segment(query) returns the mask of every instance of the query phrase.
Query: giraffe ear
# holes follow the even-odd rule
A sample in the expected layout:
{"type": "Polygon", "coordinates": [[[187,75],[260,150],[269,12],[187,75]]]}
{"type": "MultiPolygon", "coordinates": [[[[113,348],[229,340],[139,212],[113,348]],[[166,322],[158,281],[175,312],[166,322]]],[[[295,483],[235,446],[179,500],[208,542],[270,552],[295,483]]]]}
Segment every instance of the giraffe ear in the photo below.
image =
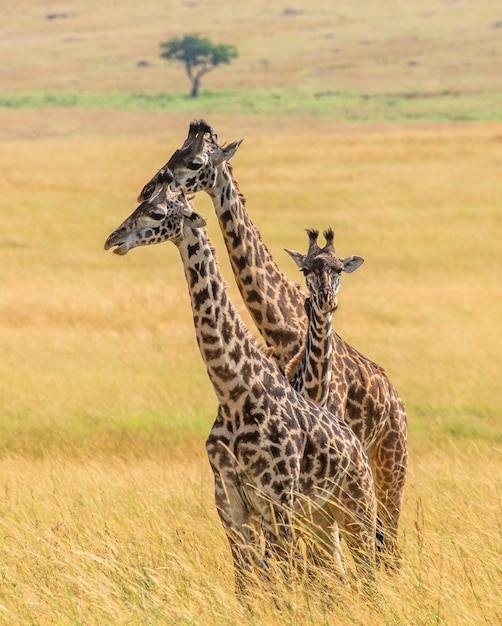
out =
{"type": "Polygon", "coordinates": [[[226,146],[220,148],[214,153],[210,156],[212,163],[216,166],[220,164],[224,161],[229,161],[233,157],[243,140],[243,139],[236,141],[231,143],[226,146]]]}
{"type": "Polygon", "coordinates": [[[231,143],[224,147],[222,149],[224,156],[224,160],[227,161],[231,159],[234,155],[243,141],[245,139],[241,139],[231,143]]]}
{"type": "Polygon", "coordinates": [[[352,255],[341,260],[343,264],[343,271],[348,272],[346,273],[351,273],[361,266],[364,262],[364,258],[356,255],[352,255]]]}
{"type": "Polygon", "coordinates": [[[204,217],[194,210],[187,209],[183,211],[183,218],[185,225],[191,228],[201,228],[206,225],[206,221],[204,217]]]}
{"type": "Polygon", "coordinates": [[[302,269],[303,265],[304,257],[305,256],[300,253],[296,251],[285,248],[284,250],[289,254],[299,268],[302,269]]]}

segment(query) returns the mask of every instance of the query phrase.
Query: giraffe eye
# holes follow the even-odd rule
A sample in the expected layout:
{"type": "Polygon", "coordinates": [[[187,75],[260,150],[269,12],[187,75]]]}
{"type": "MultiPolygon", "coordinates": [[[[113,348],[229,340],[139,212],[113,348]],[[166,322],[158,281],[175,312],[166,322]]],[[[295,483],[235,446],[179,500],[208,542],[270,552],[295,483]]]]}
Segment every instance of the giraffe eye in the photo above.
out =
{"type": "Polygon", "coordinates": [[[307,276],[312,272],[308,269],[304,268],[301,270],[305,277],[306,276],[307,276]]]}
{"type": "Polygon", "coordinates": [[[187,168],[191,170],[197,170],[201,168],[202,164],[200,161],[191,161],[187,163],[187,168]]]}
{"type": "Polygon", "coordinates": [[[163,220],[166,214],[164,212],[160,210],[155,210],[150,213],[150,217],[155,220],[158,221],[163,220]]]}

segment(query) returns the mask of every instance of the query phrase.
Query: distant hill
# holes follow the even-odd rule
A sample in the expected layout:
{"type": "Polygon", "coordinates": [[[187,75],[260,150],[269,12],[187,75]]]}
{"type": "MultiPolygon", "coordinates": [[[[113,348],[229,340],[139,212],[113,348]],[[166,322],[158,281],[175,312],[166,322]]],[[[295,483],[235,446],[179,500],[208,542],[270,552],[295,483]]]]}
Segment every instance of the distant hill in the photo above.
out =
{"type": "Polygon", "coordinates": [[[122,108],[187,108],[184,96],[189,86],[181,65],[161,60],[159,43],[173,36],[192,32],[208,36],[216,43],[229,43],[238,47],[239,59],[205,76],[202,87],[203,96],[215,98],[215,110],[257,113],[302,113],[364,119],[500,119],[502,106],[502,15],[492,0],[473,2],[428,0],[418,3],[407,0],[395,3],[366,0],[356,3],[328,3],[324,1],[274,3],[264,0],[241,0],[228,4],[198,0],[170,4],[162,0],[123,0],[119,6],[93,0],[84,3],[72,1],[63,12],[49,12],[37,4],[7,9],[1,35],[0,106],[112,106],[122,108]]]}

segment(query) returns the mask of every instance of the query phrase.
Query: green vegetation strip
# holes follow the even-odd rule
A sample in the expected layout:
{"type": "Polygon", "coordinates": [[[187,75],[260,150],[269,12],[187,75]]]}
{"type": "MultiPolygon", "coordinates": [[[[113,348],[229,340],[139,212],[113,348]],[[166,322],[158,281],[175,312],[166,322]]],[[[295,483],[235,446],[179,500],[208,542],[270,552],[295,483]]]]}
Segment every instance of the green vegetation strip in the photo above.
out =
{"type": "Polygon", "coordinates": [[[0,94],[0,108],[27,109],[36,109],[56,107],[89,109],[94,108],[106,108],[141,111],[162,110],[196,112],[202,110],[213,113],[268,115],[308,115],[322,117],[327,116],[348,121],[502,121],[502,94],[472,94],[448,91],[429,93],[419,93],[371,94],[331,91],[302,93],[280,89],[274,90],[248,90],[229,92],[202,92],[198,99],[179,94],[154,94],[119,92],[104,93],[56,91],[33,91],[0,94]]]}

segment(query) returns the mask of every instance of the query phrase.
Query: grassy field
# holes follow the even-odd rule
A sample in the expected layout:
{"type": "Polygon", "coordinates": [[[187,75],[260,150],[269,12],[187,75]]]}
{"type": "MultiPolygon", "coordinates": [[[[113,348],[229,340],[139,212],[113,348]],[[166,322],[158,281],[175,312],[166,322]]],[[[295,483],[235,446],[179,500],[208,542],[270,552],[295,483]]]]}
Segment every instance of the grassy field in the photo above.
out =
{"type": "Polygon", "coordinates": [[[502,15],[492,0],[480,0],[475,3],[426,0],[418,4],[409,0],[382,3],[375,0],[339,5],[318,0],[271,3],[266,0],[241,0],[216,8],[213,1],[174,2],[121,0],[119,10],[96,0],[73,0],[61,6],[20,0],[5,10],[0,49],[2,64],[0,71],[0,107],[74,106],[164,110],[204,110],[207,114],[312,115],[342,120],[501,120],[502,100],[502,15]],[[202,96],[196,104],[186,97],[190,86],[181,64],[160,59],[160,42],[189,32],[207,36],[214,42],[236,45],[240,56],[231,65],[220,67],[202,79],[202,96]]]}
{"type": "MultiPolygon", "coordinates": [[[[215,413],[215,399],[195,344],[186,289],[175,248],[169,245],[134,251],[123,260],[101,250],[105,237],[134,206],[134,198],[143,183],[185,136],[186,123],[173,117],[170,132],[154,135],[149,120],[138,114],[137,136],[121,136],[121,121],[117,119],[117,137],[74,135],[70,138],[4,139],[0,148],[3,177],[0,291],[1,398],[0,433],[2,505],[0,619],[13,624],[123,624],[127,623],[248,624],[492,624],[501,618],[500,588],[502,435],[500,426],[502,353],[499,329],[502,310],[500,271],[502,129],[499,125],[355,128],[294,120],[298,130],[272,120],[210,119],[225,140],[247,136],[235,158],[235,169],[251,213],[282,268],[295,280],[298,274],[282,247],[304,248],[304,227],[335,227],[340,254],[359,253],[367,259],[362,271],[344,280],[335,325],[344,338],[388,369],[409,409],[411,458],[401,532],[405,566],[398,577],[381,576],[381,596],[371,605],[326,581],[321,587],[296,586],[279,590],[277,605],[268,597],[257,597],[245,611],[234,598],[229,553],[214,510],[210,475],[203,444],[215,413]]],[[[232,296],[248,322],[234,286],[210,203],[202,196],[196,204],[206,216],[232,296]]]]}
{"type": "MultiPolygon", "coordinates": [[[[4,10],[0,41],[0,190],[0,624],[19,626],[133,624],[236,625],[490,625],[502,622],[502,384],[502,228],[501,19],[493,2],[352,3],[292,2],[277,5],[257,0],[232,3],[232,11],[214,10],[214,2],[121,2],[119,6],[80,0],[59,4],[21,0],[4,10]],[[379,575],[379,591],[369,602],[322,573],[314,586],[298,579],[274,590],[273,597],[258,590],[246,608],[235,598],[229,551],[216,514],[204,442],[215,416],[216,400],[197,350],[181,263],[171,244],[136,250],[123,259],[102,250],[105,238],[132,210],[142,185],[184,140],[190,118],[205,116],[223,140],[246,139],[232,162],[250,213],[281,268],[295,281],[299,272],[282,248],[305,249],[305,227],[335,228],[338,253],[365,256],[363,269],[343,280],[334,326],[346,340],[387,369],[404,399],[409,414],[411,459],[400,534],[404,563],[399,575],[379,575]],[[181,68],[159,60],[159,42],[181,32],[197,32],[239,47],[240,59],[206,77],[200,101],[187,100],[188,84],[181,68]]],[[[233,300],[252,329],[234,283],[210,201],[201,195],[195,205],[205,216],[233,300]]]]}

